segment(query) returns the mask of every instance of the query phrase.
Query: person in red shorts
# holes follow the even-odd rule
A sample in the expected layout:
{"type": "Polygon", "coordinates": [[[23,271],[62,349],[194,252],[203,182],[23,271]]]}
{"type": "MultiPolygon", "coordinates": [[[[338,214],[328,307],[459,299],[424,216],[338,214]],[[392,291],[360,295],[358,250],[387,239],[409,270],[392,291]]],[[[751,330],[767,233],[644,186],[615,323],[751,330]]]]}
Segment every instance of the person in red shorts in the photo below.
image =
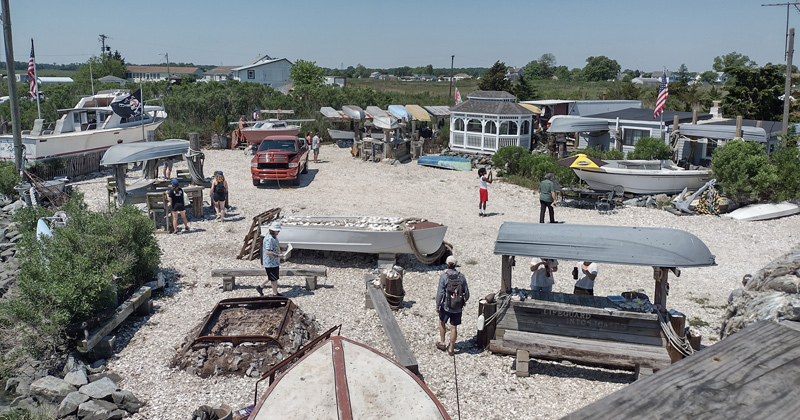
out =
{"type": "Polygon", "coordinates": [[[486,168],[481,168],[478,170],[479,184],[479,216],[489,216],[486,212],[486,206],[488,199],[488,184],[493,182],[492,173],[491,169],[487,172],[486,168]]]}

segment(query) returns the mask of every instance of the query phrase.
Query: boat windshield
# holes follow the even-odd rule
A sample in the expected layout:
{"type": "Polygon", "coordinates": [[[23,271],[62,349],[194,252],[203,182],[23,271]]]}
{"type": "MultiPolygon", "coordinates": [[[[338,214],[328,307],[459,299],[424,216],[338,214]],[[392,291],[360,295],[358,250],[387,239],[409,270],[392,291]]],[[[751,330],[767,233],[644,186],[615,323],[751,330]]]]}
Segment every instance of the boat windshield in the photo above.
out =
{"type": "Polygon", "coordinates": [[[259,147],[258,151],[275,150],[283,151],[296,152],[296,142],[293,140],[269,140],[267,141],[262,141],[259,147]]]}

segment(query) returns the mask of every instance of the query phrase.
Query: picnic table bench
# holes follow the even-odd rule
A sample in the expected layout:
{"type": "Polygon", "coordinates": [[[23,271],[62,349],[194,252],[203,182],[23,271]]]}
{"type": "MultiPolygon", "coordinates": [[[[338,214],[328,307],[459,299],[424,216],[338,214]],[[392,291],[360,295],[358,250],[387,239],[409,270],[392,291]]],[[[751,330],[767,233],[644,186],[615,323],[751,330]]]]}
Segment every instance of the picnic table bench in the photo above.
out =
{"type": "MultiPolygon", "coordinates": [[[[221,277],[223,280],[223,291],[232,291],[235,286],[235,277],[252,276],[265,277],[266,273],[263,267],[257,268],[221,268],[212,270],[212,277],[221,277]]],[[[317,277],[327,277],[327,268],[306,267],[290,268],[280,267],[279,275],[282,277],[289,276],[305,276],[307,290],[315,290],[317,287],[317,277]]]]}

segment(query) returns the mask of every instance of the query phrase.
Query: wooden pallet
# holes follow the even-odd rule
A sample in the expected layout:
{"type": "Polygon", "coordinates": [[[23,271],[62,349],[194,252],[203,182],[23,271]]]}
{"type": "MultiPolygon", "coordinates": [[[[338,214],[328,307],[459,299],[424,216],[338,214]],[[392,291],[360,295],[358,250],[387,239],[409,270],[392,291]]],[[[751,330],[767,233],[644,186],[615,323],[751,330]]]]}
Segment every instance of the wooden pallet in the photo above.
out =
{"type": "Polygon", "coordinates": [[[280,208],[273,208],[255,216],[253,219],[251,226],[246,236],[245,236],[243,245],[239,255],[238,254],[237,259],[241,259],[252,260],[260,257],[262,240],[261,242],[261,226],[265,223],[270,222],[280,216],[280,208]]]}

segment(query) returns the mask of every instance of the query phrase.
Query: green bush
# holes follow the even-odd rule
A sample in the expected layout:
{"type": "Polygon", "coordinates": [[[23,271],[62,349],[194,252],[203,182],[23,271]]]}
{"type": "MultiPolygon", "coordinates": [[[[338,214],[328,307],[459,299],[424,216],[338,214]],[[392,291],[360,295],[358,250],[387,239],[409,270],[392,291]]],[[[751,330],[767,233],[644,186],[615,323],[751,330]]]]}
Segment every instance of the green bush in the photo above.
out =
{"type": "Polygon", "coordinates": [[[771,197],[773,201],[781,201],[793,199],[800,199],[800,151],[795,143],[784,144],[778,151],[772,153],[770,157],[777,170],[776,177],[776,182],[771,193],[771,197]]]}
{"type": "Polygon", "coordinates": [[[666,160],[671,159],[672,155],[668,146],[662,139],[651,137],[644,137],[637,140],[635,146],[634,151],[628,153],[627,158],[634,160],[666,160]]]}
{"type": "Polygon", "coordinates": [[[756,142],[751,142],[737,139],[715,149],[712,158],[712,169],[715,177],[726,195],[743,201],[754,200],[767,200],[771,199],[773,188],[778,181],[777,168],[770,164],[764,146],[756,142]]]}
{"type": "Polygon", "coordinates": [[[13,187],[19,183],[21,179],[14,163],[10,162],[0,162],[0,193],[1,193],[9,197],[15,197],[17,194],[13,187]]]}
{"type": "Polygon", "coordinates": [[[590,146],[585,149],[579,150],[572,154],[573,156],[577,154],[584,154],[589,157],[604,160],[620,160],[624,159],[624,153],[614,148],[606,150],[604,150],[599,146],[590,146]]]}
{"type": "Polygon", "coordinates": [[[153,279],[160,256],[160,249],[154,236],[152,222],[134,206],[126,205],[119,209],[101,213],[87,211],[80,194],[75,194],[63,208],[71,218],[66,227],[55,229],[53,237],[37,240],[35,227],[37,218],[54,213],[41,207],[28,207],[16,212],[15,217],[23,236],[19,243],[18,257],[20,264],[18,279],[19,293],[8,303],[5,312],[25,325],[27,346],[33,353],[44,353],[53,348],[65,326],[73,322],[83,320],[127,297],[139,286],[153,279]]]}
{"type": "Polygon", "coordinates": [[[497,168],[502,169],[507,173],[512,174],[518,174],[520,170],[520,162],[523,157],[531,154],[528,150],[520,146],[503,146],[497,150],[497,151],[492,157],[492,165],[497,168]]]}

